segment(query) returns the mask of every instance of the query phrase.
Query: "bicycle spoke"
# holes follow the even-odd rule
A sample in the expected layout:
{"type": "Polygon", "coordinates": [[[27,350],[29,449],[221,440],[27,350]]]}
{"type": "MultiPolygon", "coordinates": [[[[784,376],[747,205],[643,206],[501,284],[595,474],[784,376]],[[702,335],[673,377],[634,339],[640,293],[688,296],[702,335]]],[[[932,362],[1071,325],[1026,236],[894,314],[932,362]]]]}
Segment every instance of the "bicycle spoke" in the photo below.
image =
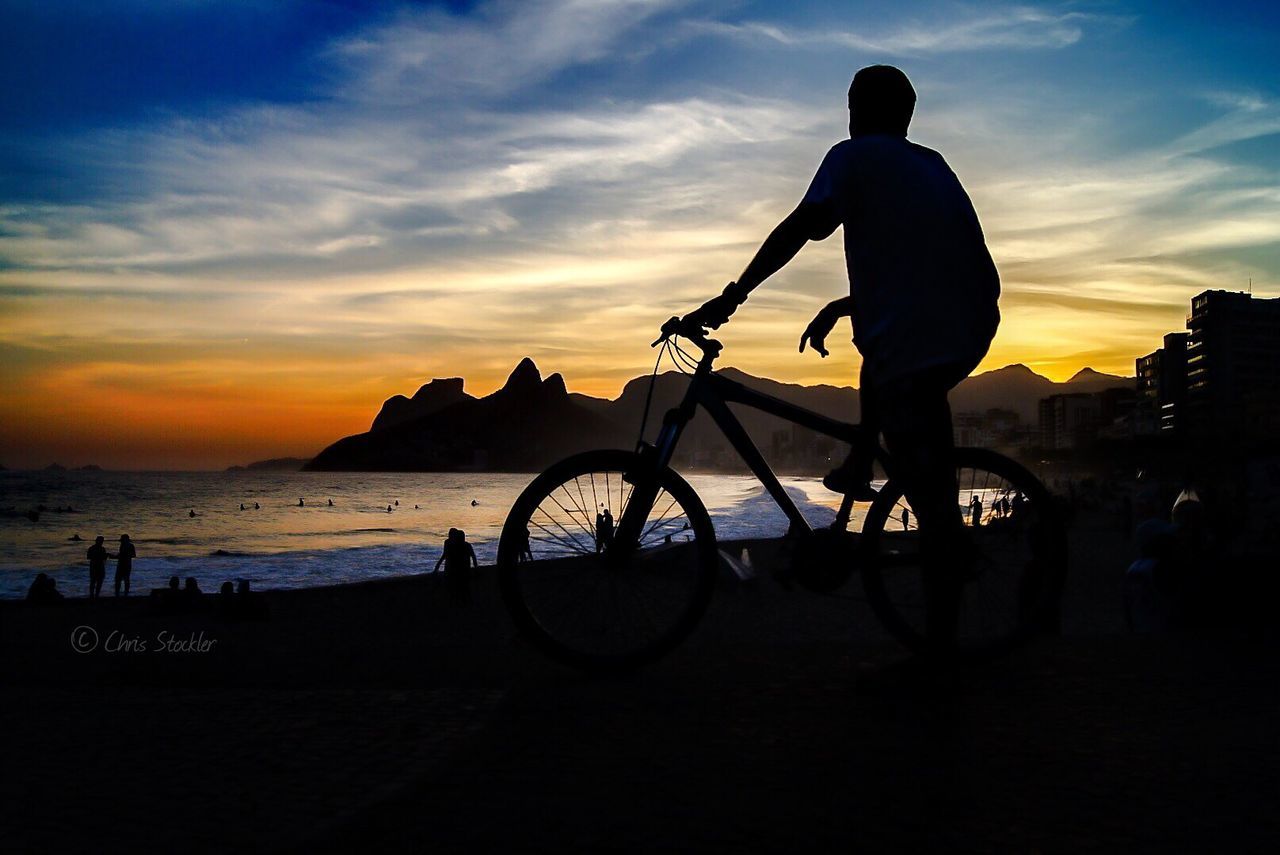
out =
{"type": "Polygon", "coordinates": [[[582,514],[586,521],[586,525],[578,521],[576,517],[566,508],[561,507],[579,526],[590,537],[594,539],[595,535],[594,529],[590,528],[592,521],[585,510],[578,506],[574,500],[572,494],[566,489],[564,485],[560,485],[559,489],[563,491],[574,504],[577,511],[582,514]]]}
{"type": "Polygon", "coordinates": [[[536,525],[550,536],[563,543],[567,541],[567,545],[574,551],[584,554],[591,554],[591,550],[582,547],[578,542],[577,537],[567,530],[544,509],[540,505],[537,510],[547,517],[549,521],[563,532],[563,538],[556,535],[544,526],[533,520],[529,520],[532,524],[536,525]]]}

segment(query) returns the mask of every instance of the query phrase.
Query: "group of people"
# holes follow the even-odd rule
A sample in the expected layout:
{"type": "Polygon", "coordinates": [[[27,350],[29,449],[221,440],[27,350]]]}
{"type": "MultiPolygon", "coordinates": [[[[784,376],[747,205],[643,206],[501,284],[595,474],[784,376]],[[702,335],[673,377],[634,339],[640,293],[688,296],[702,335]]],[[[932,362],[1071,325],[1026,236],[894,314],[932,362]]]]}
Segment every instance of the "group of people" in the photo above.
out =
{"type": "MultiPolygon", "coordinates": [[[[992,501],[987,522],[1006,520],[1019,515],[1027,500],[1022,493],[1018,492],[1011,498],[1006,492],[992,501]]],[[[971,497],[968,508],[969,524],[976,529],[983,524],[984,504],[979,496],[975,494],[971,497]]],[[[904,520],[904,529],[906,524],[904,520]]]]}
{"type": "MultiPolygon", "coordinates": [[[[267,614],[267,605],[261,594],[252,591],[249,580],[241,578],[236,584],[229,580],[222,583],[217,598],[217,609],[222,616],[233,618],[264,618],[267,614]]],[[[173,613],[201,611],[208,607],[208,602],[195,577],[188,577],[182,585],[178,576],[172,576],[165,589],[154,589],[151,595],[154,608],[162,613],[173,613]]]]}

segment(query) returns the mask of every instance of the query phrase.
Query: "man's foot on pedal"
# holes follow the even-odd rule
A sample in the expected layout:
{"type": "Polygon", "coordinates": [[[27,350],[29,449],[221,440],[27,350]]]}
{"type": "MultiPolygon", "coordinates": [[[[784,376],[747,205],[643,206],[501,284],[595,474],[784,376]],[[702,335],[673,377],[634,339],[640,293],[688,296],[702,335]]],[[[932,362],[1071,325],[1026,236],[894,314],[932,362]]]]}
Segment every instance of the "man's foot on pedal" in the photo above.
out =
{"type": "Polygon", "coordinates": [[[877,497],[877,493],[871,485],[870,480],[845,467],[839,467],[827,473],[822,482],[824,487],[833,492],[852,495],[855,501],[864,502],[871,502],[877,497]]]}

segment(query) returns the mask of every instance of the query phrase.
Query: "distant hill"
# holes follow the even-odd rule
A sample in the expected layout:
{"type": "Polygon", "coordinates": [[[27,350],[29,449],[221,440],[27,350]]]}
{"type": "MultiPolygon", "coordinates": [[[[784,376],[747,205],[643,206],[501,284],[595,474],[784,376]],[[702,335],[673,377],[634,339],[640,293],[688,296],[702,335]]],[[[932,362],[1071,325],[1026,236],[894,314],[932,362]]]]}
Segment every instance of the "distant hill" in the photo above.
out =
{"type": "MultiPolygon", "coordinates": [[[[568,392],[560,374],[543,377],[531,358],[519,362],[502,388],[480,399],[463,392],[463,378],[433,379],[410,398],[398,394],[384,403],[369,431],[339,440],[314,457],[305,469],[320,471],[450,471],[465,470],[532,471],[577,451],[603,447],[633,448],[650,383],[648,375],[629,380],[615,400],[568,392]]],[[[1130,379],[1084,369],[1065,383],[1055,383],[1019,363],[965,379],[951,394],[953,412],[982,412],[994,408],[1014,410],[1025,423],[1036,424],[1040,399],[1061,392],[1090,392],[1134,382],[1130,379]]],[[[758,446],[784,469],[788,460],[812,462],[843,454],[834,443],[760,411],[731,405],[758,446]]],[[[788,384],[753,376],[729,366],[718,373],[756,390],[834,418],[853,421],[860,417],[859,390],[846,386],[788,384]]],[[[733,466],[728,445],[710,418],[699,416],[690,423],[681,442],[677,463],[716,467],[733,466]]],[[[687,387],[687,376],[675,370],[657,375],[646,435],[652,437],[664,413],[678,403],[687,387]]]]}
{"type": "Polygon", "coordinates": [[[302,471],[309,462],[308,458],[282,457],[253,462],[243,466],[231,466],[225,471],[302,471]]]}
{"type": "Polygon", "coordinates": [[[1113,387],[1127,385],[1132,386],[1137,378],[1102,373],[1091,368],[1085,367],[1067,380],[1065,385],[1071,387],[1068,391],[1077,392],[1075,391],[1094,392],[1113,387]]]}

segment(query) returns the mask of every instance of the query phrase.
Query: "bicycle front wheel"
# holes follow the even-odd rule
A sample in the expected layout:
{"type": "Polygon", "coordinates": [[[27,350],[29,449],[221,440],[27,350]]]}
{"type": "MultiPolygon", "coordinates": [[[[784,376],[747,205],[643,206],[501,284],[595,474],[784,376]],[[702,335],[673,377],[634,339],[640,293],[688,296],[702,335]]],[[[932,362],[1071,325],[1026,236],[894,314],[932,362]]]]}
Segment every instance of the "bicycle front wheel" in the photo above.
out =
{"type": "Polygon", "coordinates": [[[602,450],[579,454],[553,465],[526,488],[510,510],[499,545],[498,573],[504,601],[523,634],[538,647],[562,662],[590,671],[620,671],[656,660],[686,637],[706,610],[713,588],[717,564],[714,530],[707,511],[689,484],[668,468],[658,475],[657,496],[640,531],[638,542],[628,546],[613,542],[613,531],[627,512],[636,487],[623,474],[640,470],[638,455],[623,451],[602,450]]]}
{"type": "MultiPolygon", "coordinates": [[[[942,557],[937,572],[946,575],[931,596],[949,597],[956,622],[954,653],[964,658],[988,658],[1008,651],[1036,634],[1056,628],[1067,561],[1067,537],[1055,501],[1038,479],[1015,461],[986,449],[962,448],[956,451],[959,511],[965,523],[966,542],[958,544],[958,554],[942,557]]],[[[916,515],[898,480],[890,479],[871,506],[863,530],[867,560],[861,574],[869,603],[890,633],[914,652],[927,652],[925,587],[920,534],[916,515]]]]}

